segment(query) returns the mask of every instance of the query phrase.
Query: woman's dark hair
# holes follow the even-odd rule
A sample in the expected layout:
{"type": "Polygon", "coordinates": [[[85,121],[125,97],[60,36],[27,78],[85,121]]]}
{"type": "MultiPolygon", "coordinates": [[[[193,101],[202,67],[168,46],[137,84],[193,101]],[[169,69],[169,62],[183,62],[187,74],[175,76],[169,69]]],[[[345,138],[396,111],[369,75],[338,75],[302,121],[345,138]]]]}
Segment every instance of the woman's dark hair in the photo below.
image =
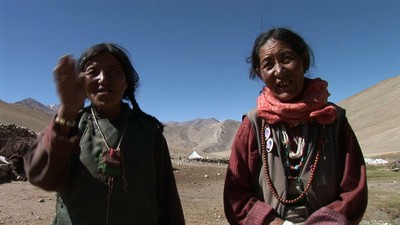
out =
{"type": "Polygon", "coordinates": [[[251,64],[250,73],[249,77],[254,80],[259,74],[260,63],[259,52],[260,49],[268,40],[273,39],[277,40],[282,41],[288,44],[295,53],[303,60],[304,68],[304,73],[306,73],[311,65],[313,64],[314,60],[313,52],[306,42],[296,33],[286,28],[274,28],[258,35],[254,43],[253,48],[251,55],[247,58],[247,62],[251,64]]]}
{"type": "Polygon", "coordinates": [[[83,72],[86,66],[90,61],[94,57],[102,53],[110,53],[114,55],[118,59],[122,66],[126,79],[128,86],[122,98],[129,100],[132,104],[133,110],[136,113],[142,114],[149,117],[156,122],[159,128],[163,131],[163,124],[159,120],[154,117],[143,112],[140,108],[136,100],[135,96],[135,92],[139,85],[139,76],[132,64],[129,58],[129,53],[122,47],[116,44],[112,43],[100,43],[89,48],[82,53],[78,61],[78,71],[83,72]]]}

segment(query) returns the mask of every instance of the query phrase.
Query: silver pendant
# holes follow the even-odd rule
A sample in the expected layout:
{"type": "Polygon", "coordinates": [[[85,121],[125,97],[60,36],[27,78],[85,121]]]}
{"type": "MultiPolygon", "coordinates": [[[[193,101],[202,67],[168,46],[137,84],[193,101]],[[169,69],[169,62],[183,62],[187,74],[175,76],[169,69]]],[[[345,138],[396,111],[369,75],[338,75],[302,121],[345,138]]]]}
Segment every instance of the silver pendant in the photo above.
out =
{"type": "Polygon", "coordinates": [[[273,138],[268,138],[266,142],[266,151],[269,153],[272,151],[274,143],[272,139],[273,138]]]}
{"type": "Polygon", "coordinates": [[[265,129],[265,137],[264,135],[265,139],[268,139],[270,137],[271,133],[271,131],[268,125],[267,125],[265,129]]]}

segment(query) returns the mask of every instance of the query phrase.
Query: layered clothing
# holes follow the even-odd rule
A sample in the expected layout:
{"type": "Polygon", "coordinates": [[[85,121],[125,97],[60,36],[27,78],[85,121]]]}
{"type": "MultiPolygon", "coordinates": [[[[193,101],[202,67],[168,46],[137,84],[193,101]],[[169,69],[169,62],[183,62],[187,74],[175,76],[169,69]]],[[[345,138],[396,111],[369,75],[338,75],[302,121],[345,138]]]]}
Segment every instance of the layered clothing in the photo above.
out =
{"type": "Polygon", "coordinates": [[[226,216],[230,224],[250,224],[254,225],[263,224],[271,217],[277,217],[300,224],[358,224],[362,218],[367,205],[366,169],[362,153],[356,137],[345,115],[345,110],[327,101],[327,83],[319,79],[306,81],[306,88],[299,100],[293,103],[280,103],[266,90],[259,96],[257,109],[251,111],[245,115],[236,135],[233,145],[226,178],[224,192],[224,204],[226,216]],[[309,127],[304,152],[304,160],[295,176],[295,187],[299,190],[295,197],[291,196],[291,190],[293,171],[289,167],[287,152],[282,143],[284,131],[284,126],[292,130],[295,136],[302,136],[296,128],[305,124],[309,127]],[[289,210],[295,207],[304,209],[300,214],[289,210]],[[301,195],[305,195],[294,203],[286,200],[292,200],[301,195]],[[264,145],[268,136],[271,140],[268,147],[264,145]]]}
{"type": "Polygon", "coordinates": [[[52,121],[43,133],[39,137],[32,149],[24,156],[25,169],[30,182],[46,190],[57,192],[56,214],[54,220],[53,225],[128,224],[146,224],[150,225],[167,224],[184,224],[183,213],[176,185],[166,141],[157,125],[146,114],[134,112],[124,103],[121,116],[115,119],[102,119],[97,112],[91,114],[91,107],[84,108],[79,115],[77,128],[71,132],[69,137],[61,136],[55,129],[56,124],[52,121]],[[115,148],[120,141],[122,160],[122,175],[111,178],[99,172],[100,156],[107,147],[115,148]],[[94,119],[95,115],[98,125],[94,119]]]}

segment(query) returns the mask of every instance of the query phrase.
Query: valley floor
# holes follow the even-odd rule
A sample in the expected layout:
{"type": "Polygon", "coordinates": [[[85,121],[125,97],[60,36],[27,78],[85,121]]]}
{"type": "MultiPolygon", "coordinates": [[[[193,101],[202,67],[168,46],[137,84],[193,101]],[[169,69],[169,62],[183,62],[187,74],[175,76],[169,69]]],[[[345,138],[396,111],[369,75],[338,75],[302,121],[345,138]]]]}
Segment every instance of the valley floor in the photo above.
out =
{"type": "MultiPolygon", "coordinates": [[[[224,215],[222,197],[224,180],[226,171],[226,164],[190,163],[182,161],[173,161],[173,165],[176,170],[175,175],[185,214],[186,224],[191,225],[226,225],[227,223],[224,215]]],[[[54,193],[49,193],[31,185],[27,182],[13,181],[14,182],[0,184],[0,224],[9,225],[36,225],[51,224],[55,208],[55,197],[54,193]]],[[[390,171],[396,174],[392,177],[386,178],[382,180],[377,176],[368,181],[369,191],[369,203],[367,211],[361,224],[400,224],[400,207],[398,207],[400,200],[393,199],[393,196],[400,196],[400,173],[390,171]]]]}

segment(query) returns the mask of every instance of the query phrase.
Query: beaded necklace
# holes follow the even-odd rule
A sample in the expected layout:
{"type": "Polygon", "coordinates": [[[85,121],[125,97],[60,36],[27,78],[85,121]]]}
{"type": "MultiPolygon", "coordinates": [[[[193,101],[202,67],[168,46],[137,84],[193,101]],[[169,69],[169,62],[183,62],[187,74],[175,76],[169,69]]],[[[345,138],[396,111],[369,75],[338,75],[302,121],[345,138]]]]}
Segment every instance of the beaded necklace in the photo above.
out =
{"type": "Polygon", "coordinates": [[[291,144],[290,139],[287,133],[286,128],[284,124],[281,124],[282,136],[282,144],[285,150],[285,157],[286,161],[285,166],[286,164],[287,168],[293,171],[297,171],[298,172],[302,167],[304,163],[307,153],[305,150],[306,148],[306,143],[308,140],[308,125],[307,123],[303,125],[305,126],[301,126],[301,135],[297,138],[296,139],[292,133],[292,135],[293,139],[297,146],[296,152],[293,152],[291,148],[291,144]],[[300,159],[299,164],[295,165],[290,164],[291,159],[293,160],[300,159]]]}
{"type": "Polygon", "coordinates": [[[267,133],[267,127],[269,130],[269,126],[267,125],[266,124],[264,120],[262,120],[262,130],[265,132],[261,132],[261,148],[262,156],[265,166],[265,172],[264,170],[266,177],[268,186],[273,196],[281,203],[286,205],[290,204],[294,204],[298,202],[305,197],[306,194],[311,187],[312,182],[314,178],[316,168],[317,168],[318,163],[320,155],[320,151],[318,149],[317,151],[314,162],[310,170],[310,177],[305,189],[299,195],[299,196],[293,199],[283,199],[283,198],[279,196],[273,183],[271,179],[270,174],[268,160],[268,156],[267,151],[269,152],[273,149],[271,149],[265,145],[270,145],[269,140],[273,140],[271,138],[267,137],[269,139],[266,139],[266,133],[269,134],[272,132],[268,131],[267,133]]]}

